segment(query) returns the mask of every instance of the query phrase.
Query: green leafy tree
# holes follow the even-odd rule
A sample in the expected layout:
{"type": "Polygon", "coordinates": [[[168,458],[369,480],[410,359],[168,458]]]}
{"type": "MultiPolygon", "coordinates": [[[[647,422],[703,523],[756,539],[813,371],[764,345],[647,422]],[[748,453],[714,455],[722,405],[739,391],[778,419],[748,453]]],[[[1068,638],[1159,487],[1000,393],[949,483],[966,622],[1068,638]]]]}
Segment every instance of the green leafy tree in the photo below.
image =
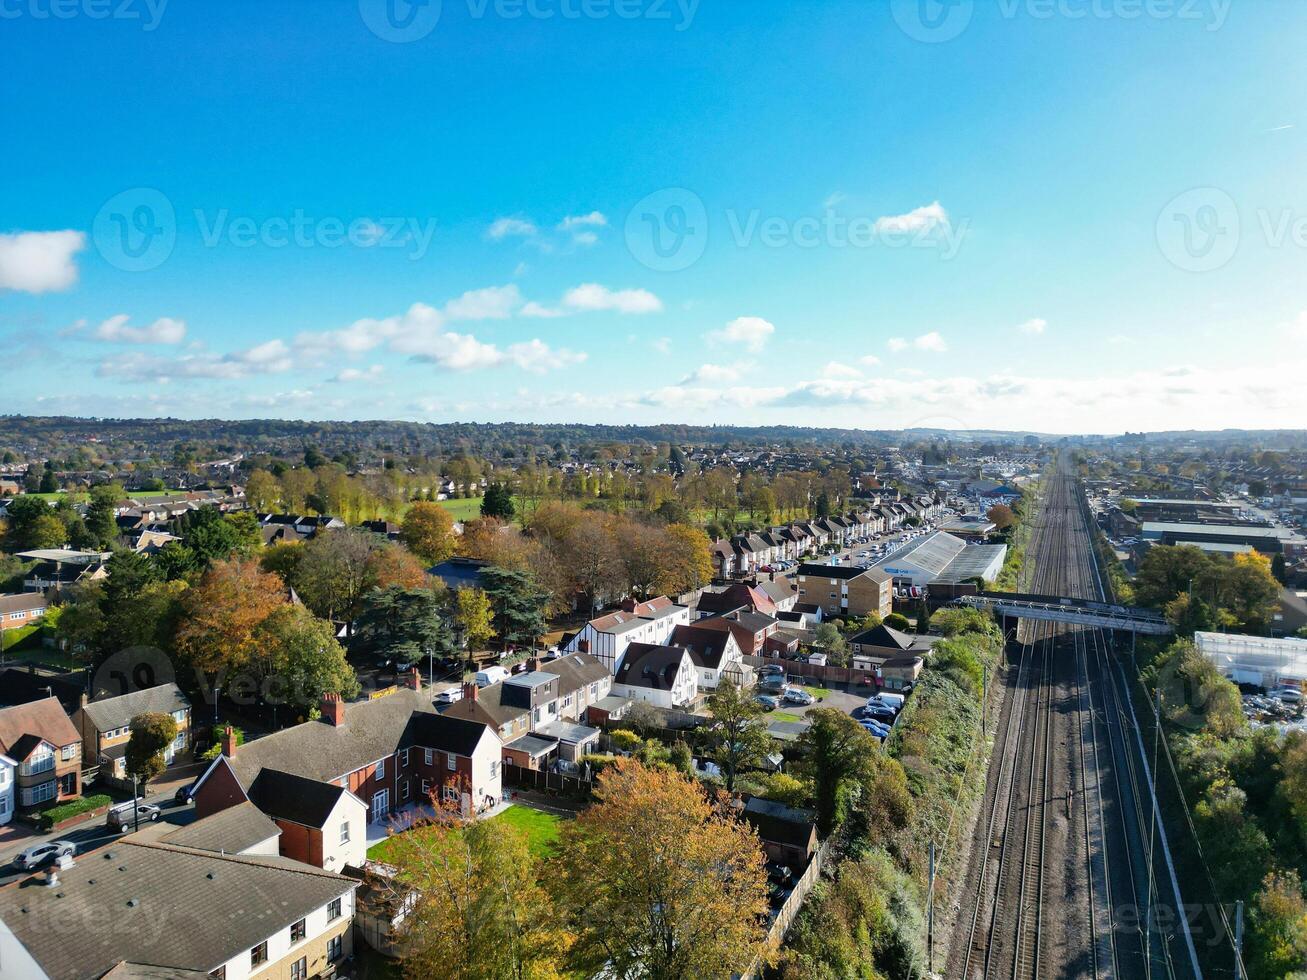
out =
{"type": "Polygon", "coordinates": [[[804,752],[802,771],[812,782],[816,804],[818,831],[825,838],[847,818],[870,774],[870,760],[880,752],[876,741],[848,714],[832,708],[819,708],[808,712],[809,728],[800,736],[799,743],[804,752]]]}
{"type": "Polygon", "coordinates": [[[834,666],[842,666],[847,663],[849,646],[847,640],[837,627],[832,622],[823,622],[817,628],[814,639],[814,646],[819,650],[827,654],[828,662],[834,666]]]}
{"type": "Polygon", "coordinates": [[[486,488],[481,505],[481,513],[483,517],[492,517],[505,521],[509,521],[514,517],[515,509],[512,491],[507,483],[497,482],[492,482],[486,488]]]}
{"type": "Polygon", "coordinates": [[[456,540],[453,531],[453,520],[449,510],[437,502],[417,501],[410,506],[404,517],[401,525],[400,540],[410,551],[429,564],[438,564],[454,554],[456,540]]]}
{"type": "Polygon", "coordinates": [[[457,590],[455,594],[455,614],[456,620],[462,630],[469,651],[483,649],[495,636],[494,621],[494,612],[489,598],[485,591],[477,588],[465,587],[457,590]]]}
{"type": "Polygon", "coordinates": [[[355,638],[360,645],[383,657],[398,662],[413,662],[431,652],[442,655],[452,649],[448,626],[443,616],[437,596],[428,589],[407,589],[396,586],[371,591],[363,599],[360,614],[355,623],[355,638]]]}
{"type": "Polygon", "coordinates": [[[265,699],[270,705],[287,704],[304,715],[320,703],[324,694],[330,692],[338,693],[346,700],[356,697],[360,688],[354,671],[347,661],[344,650],[336,639],[331,624],[315,617],[303,606],[283,605],[272,612],[256,629],[256,665],[263,674],[265,699]]]}
{"type": "Polygon", "coordinates": [[[126,771],[138,780],[142,791],[149,781],[164,772],[166,767],[164,752],[176,738],[178,731],[177,722],[168,713],[152,712],[135,716],[130,723],[130,735],[125,756],[126,771]]]}
{"type": "Polygon", "coordinates": [[[705,701],[713,720],[708,730],[711,757],[722,770],[727,790],[733,791],[739,774],[742,770],[760,763],[770,747],[770,739],[761,720],[763,710],[749,691],[744,690],[724,678],[717,688],[705,701]]]}
{"type": "Polygon", "coordinates": [[[119,483],[107,483],[94,486],[90,489],[85,521],[87,530],[99,548],[110,548],[117,539],[119,535],[115,512],[118,504],[124,499],[125,491],[119,483]]]}
{"type": "Polygon", "coordinates": [[[544,612],[549,595],[537,587],[532,576],[525,572],[488,566],[482,570],[483,587],[494,614],[495,632],[504,643],[530,646],[547,628],[544,612]]]}

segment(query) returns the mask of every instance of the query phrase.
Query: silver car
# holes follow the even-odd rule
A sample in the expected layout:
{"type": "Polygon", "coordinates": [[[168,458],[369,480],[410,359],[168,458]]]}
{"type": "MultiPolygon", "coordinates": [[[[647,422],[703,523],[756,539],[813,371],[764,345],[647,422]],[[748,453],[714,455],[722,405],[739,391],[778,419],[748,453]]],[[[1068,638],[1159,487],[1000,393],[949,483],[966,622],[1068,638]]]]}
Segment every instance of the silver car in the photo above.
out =
{"type": "Polygon", "coordinates": [[[55,862],[66,856],[72,856],[76,850],[76,845],[69,841],[57,840],[33,845],[18,854],[13,863],[21,869],[30,870],[41,868],[47,864],[55,862]]]}

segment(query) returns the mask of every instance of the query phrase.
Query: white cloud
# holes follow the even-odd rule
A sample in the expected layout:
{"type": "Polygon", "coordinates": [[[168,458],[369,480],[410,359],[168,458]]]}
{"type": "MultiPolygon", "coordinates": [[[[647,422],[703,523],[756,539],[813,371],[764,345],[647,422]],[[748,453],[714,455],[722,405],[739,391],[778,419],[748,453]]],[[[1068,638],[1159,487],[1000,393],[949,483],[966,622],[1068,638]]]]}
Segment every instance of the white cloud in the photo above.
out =
{"type": "Polygon", "coordinates": [[[1042,335],[1045,331],[1047,327],[1047,320],[1040,318],[1032,318],[1019,325],[1018,330],[1025,334],[1033,336],[1042,335]]]}
{"type": "Polygon", "coordinates": [[[138,344],[180,344],[186,335],[186,325],[184,321],[163,317],[144,327],[134,327],[129,324],[130,317],[126,314],[119,314],[104,321],[97,327],[94,336],[101,341],[138,344]]]}
{"type": "Polygon", "coordinates": [[[901,352],[911,347],[921,351],[936,352],[944,352],[948,350],[947,342],[938,331],[932,331],[914,338],[910,341],[901,337],[890,338],[887,342],[888,349],[892,352],[901,352]]]}
{"type": "Polygon", "coordinates": [[[706,363],[699,366],[679,383],[682,386],[729,384],[739,380],[742,373],[741,367],[736,365],[721,365],[706,363]]]}
{"type": "Polygon", "coordinates": [[[382,365],[374,364],[365,369],[345,368],[330,380],[336,383],[348,383],[379,380],[386,371],[382,365]]]}
{"type": "Polygon", "coordinates": [[[534,223],[527,219],[518,217],[501,217],[493,222],[487,231],[487,238],[497,241],[512,237],[532,238],[538,233],[538,229],[534,223]]]}
{"type": "Polygon", "coordinates": [[[567,315],[565,311],[555,307],[549,307],[535,301],[529,301],[521,308],[520,312],[522,316],[530,318],[557,318],[567,315]]]}
{"type": "Polygon", "coordinates": [[[495,286],[465,292],[461,296],[446,303],[444,310],[445,317],[452,321],[475,321],[489,319],[508,319],[522,303],[520,292],[516,285],[510,284],[505,286],[495,286]]]}
{"type": "Polygon", "coordinates": [[[829,379],[857,379],[862,377],[861,371],[852,366],[838,361],[830,361],[823,367],[821,372],[823,377],[829,379]]]}
{"type": "Polygon", "coordinates": [[[709,339],[718,342],[742,345],[751,352],[758,352],[765,346],[775,332],[775,328],[772,323],[760,317],[744,316],[732,320],[720,330],[712,332],[708,335],[709,339]]]}
{"type": "Polygon", "coordinates": [[[657,338],[650,342],[650,346],[656,351],[662,354],[669,354],[672,349],[672,343],[669,337],[664,336],[657,338]]]}
{"type": "Polygon", "coordinates": [[[65,230],[46,232],[21,232],[10,234],[0,234],[0,290],[16,290],[34,294],[69,289],[77,280],[78,271],[73,257],[85,247],[85,233],[78,231],[65,230]]]}
{"type": "Polygon", "coordinates": [[[534,373],[541,373],[579,364],[586,360],[587,354],[566,349],[553,349],[537,338],[530,341],[511,345],[507,348],[506,357],[509,362],[524,370],[534,373]]]}
{"type": "Polygon", "coordinates": [[[118,378],[122,380],[167,383],[176,379],[214,379],[233,380],[253,375],[283,373],[294,365],[290,350],[279,338],[249,348],[224,354],[189,354],[174,358],[136,352],[106,359],[97,366],[97,376],[118,378]]]}
{"type": "Polygon", "coordinates": [[[595,283],[586,283],[568,290],[563,299],[563,306],[573,310],[585,312],[598,311],[613,311],[625,314],[645,314],[663,311],[663,304],[657,296],[645,289],[632,289],[612,290],[595,283]]]}
{"type": "Polygon", "coordinates": [[[881,361],[880,358],[874,355],[866,355],[859,358],[859,363],[866,367],[874,367],[880,365],[881,361]]]}
{"type": "Polygon", "coordinates": [[[605,227],[608,223],[606,216],[601,211],[596,210],[584,215],[571,215],[564,218],[558,225],[558,229],[562,231],[572,231],[580,227],[605,227]]]}
{"type": "Polygon", "coordinates": [[[949,223],[947,212],[937,200],[931,204],[916,208],[906,214],[880,217],[875,224],[875,232],[883,234],[909,234],[927,232],[939,226],[947,227],[949,223]]]}
{"type": "Polygon", "coordinates": [[[586,246],[592,246],[598,242],[598,234],[588,231],[580,231],[573,234],[572,239],[575,244],[586,246]]]}

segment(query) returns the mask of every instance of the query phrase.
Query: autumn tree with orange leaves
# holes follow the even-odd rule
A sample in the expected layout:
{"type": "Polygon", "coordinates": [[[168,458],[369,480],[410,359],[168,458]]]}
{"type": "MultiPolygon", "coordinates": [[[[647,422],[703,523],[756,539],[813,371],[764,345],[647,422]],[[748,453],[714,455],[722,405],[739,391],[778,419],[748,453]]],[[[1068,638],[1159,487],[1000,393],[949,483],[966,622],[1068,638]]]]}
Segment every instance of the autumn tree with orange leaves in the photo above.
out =
{"type": "Polygon", "coordinates": [[[565,828],[547,880],[575,940],[571,965],[582,974],[646,980],[714,980],[741,972],[758,956],[771,957],[766,940],[768,903],[764,852],[754,830],[708,798],[697,783],[674,772],[647,768],[634,760],[622,760],[602,773],[596,787],[597,802],[565,828]]]}
{"type": "Polygon", "coordinates": [[[261,570],[258,561],[234,559],[212,563],[197,585],[183,593],[182,605],[183,611],[176,635],[176,651],[195,669],[209,674],[246,668],[257,652],[257,629],[274,611],[287,602],[286,588],[280,576],[261,570]]]}

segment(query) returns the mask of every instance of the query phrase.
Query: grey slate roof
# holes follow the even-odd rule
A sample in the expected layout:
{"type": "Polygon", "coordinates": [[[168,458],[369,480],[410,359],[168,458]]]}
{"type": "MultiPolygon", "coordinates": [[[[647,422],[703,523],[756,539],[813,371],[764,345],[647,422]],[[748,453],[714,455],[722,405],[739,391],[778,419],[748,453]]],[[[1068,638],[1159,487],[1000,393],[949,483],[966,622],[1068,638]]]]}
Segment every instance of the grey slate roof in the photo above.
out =
{"type": "Polygon", "coordinates": [[[559,679],[558,692],[561,697],[575,692],[591,683],[599,681],[608,676],[609,672],[603,663],[591,654],[576,652],[542,663],[540,667],[541,671],[556,675],[559,679]]]}
{"type": "Polygon", "coordinates": [[[414,711],[436,714],[428,694],[401,687],[393,694],[370,701],[346,704],[343,723],[337,727],[324,720],[309,721],[243,744],[229,761],[232,771],[246,790],[264,767],[323,781],[331,781],[396,752],[414,711]]]}
{"type": "Polygon", "coordinates": [[[343,794],[348,791],[338,785],[284,772],[271,768],[264,768],[249,787],[249,799],[260,810],[272,817],[285,820],[308,827],[322,828],[343,794]]]}
{"type": "Polygon", "coordinates": [[[88,703],[84,708],[85,715],[100,732],[112,730],[129,725],[133,718],[144,713],[158,712],[167,714],[190,707],[190,702],[175,683],[168,683],[116,697],[99,699],[88,703]]]}
{"type": "Polygon", "coordinates": [[[177,976],[188,970],[206,972],[236,957],[315,910],[352,891],[353,880],[284,858],[228,855],[165,844],[121,840],[77,858],[75,866],[59,873],[59,885],[50,888],[28,879],[0,888],[0,917],[48,975],[57,978],[99,978],[122,962],[172,969],[177,976]],[[111,928],[78,927],[73,937],[66,929],[50,928],[50,923],[111,923],[111,928]]]}
{"type": "Polygon", "coordinates": [[[253,803],[246,801],[189,824],[161,838],[162,842],[177,846],[209,851],[220,851],[230,854],[239,853],[281,833],[277,825],[253,803]]]}
{"type": "Polygon", "coordinates": [[[680,647],[634,642],[629,644],[615,678],[615,683],[660,690],[671,690],[686,651],[680,647]]]}

